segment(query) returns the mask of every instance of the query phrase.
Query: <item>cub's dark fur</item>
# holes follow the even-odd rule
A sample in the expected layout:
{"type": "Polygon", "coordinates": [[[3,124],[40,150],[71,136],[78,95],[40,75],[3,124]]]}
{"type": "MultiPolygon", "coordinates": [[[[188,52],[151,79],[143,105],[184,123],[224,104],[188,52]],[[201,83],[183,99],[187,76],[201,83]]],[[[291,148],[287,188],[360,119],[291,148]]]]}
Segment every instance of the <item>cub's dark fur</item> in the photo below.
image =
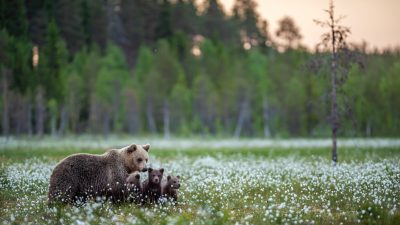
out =
{"type": "Polygon", "coordinates": [[[162,185],[162,195],[167,198],[170,199],[171,199],[176,203],[178,200],[178,190],[180,187],[180,176],[168,176],[167,179],[167,181],[164,181],[162,185]]]}
{"type": "Polygon", "coordinates": [[[142,203],[157,203],[162,194],[161,186],[161,182],[163,177],[164,169],[162,168],[158,169],[158,170],[150,168],[148,168],[148,178],[147,180],[143,182],[143,196],[142,203]]]}

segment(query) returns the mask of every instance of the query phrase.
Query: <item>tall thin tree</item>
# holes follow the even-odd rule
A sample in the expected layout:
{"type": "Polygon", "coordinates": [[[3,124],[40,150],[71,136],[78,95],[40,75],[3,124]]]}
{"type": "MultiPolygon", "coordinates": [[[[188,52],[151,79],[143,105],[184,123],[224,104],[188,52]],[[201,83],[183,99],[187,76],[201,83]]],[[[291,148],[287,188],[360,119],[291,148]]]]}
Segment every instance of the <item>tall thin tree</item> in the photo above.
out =
{"type": "Polygon", "coordinates": [[[331,75],[331,113],[330,120],[332,132],[332,161],[335,166],[338,160],[337,153],[337,134],[339,127],[339,112],[337,100],[338,76],[338,50],[346,46],[345,38],[350,34],[350,29],[346,27],[340,25],[340,21],[344,18],[342,16],[337,18],[335,16],[335,10],[333,0],[330,1],[329,9],[324,11],[328,12],[329,19],[326,21],[313,20],[317,23],[316,24],[324,28],[328,28],[330,30],[322,35],[322,40],[321,44],[331,51],[330,65],[331,75]]]}

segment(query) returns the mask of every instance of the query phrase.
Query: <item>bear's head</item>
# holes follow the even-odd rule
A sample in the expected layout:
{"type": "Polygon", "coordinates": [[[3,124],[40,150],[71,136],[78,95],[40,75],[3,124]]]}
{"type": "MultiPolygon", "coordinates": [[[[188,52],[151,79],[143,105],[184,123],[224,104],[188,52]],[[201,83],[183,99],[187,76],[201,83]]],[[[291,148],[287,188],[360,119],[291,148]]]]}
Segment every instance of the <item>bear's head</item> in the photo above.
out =
{"type": "Polygon", "coordinates": [[[134,172],[128,176],[126,180],[127,186],[129,190],[138,191],[141,189],[140,180],[140,174],[138,172],[134,172]]]}
{"type": "Polygon", "coordinates": [[[158,184],[160,184],[161,181],[163,176],[164,170],[165,169],[161,168],[157,170],[156,169],[148,168],[148,175],[149,183],[158,184]]]}
{"type": "Polygon", "coordinates": [[[148,152],[150,148],[150,144],[143,145],[139,145],[133,144],[131,145],[126,147],[122,149],[122,153],[125,165],[126,168],[128,173],[131,173],[137,171],[145,171],[146,169],[146,164],[148,163],[149,157],[148,152]]]}
{"type": "Polygon", "coordinates": [[[171,175],[167,176],[167,186],[173,189],[179,189],[180,187],[180,176],[169,176],[171,175]]]}

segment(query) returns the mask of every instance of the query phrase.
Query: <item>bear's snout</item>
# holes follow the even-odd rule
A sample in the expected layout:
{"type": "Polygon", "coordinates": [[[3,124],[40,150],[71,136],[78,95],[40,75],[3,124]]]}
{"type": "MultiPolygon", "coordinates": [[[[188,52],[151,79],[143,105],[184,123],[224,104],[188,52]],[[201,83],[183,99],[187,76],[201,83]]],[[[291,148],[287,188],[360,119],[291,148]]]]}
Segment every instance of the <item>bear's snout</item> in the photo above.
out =
{"type": "Polygon", "coordinates": [[[155,182],[153,183],[159,183],[159,178],[157,177],[156,178],[155,177],[153,181],[155,182]]]}

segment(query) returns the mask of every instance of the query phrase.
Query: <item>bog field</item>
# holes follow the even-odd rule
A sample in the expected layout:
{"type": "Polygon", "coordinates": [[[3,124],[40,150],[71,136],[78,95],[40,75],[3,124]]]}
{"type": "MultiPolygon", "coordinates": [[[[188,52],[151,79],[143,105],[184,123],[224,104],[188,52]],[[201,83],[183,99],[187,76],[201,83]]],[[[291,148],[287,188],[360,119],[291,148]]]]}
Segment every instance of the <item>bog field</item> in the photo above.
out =
{"type": "Polygon", "coordinates": [[[329,140],[238,140],[180,140],[146,139],[142,138],[134,140],[124,139],[46,139],[39,140],[27,139],[0,139],[0,221],[4,224],[400,224],[400,142],[396,140],[383,140],[379,139],[365,140],[339,140],[339,165],[331,166],[329,140]],[[90,202],[81,207],[69,206],[58,208],[47,208],[47,195],[49,178],[56,163],[64,157],[77,152],[102,153],[109,147],[120,147],[134,142],[142,144],[151,143],[150,164],[153,168],[164,167],[167,174],[181,175],[181,186],[178,206],[167,203],[158,205],[142,207],[132,204],[113,205],[109,203],[90,202]]]}

